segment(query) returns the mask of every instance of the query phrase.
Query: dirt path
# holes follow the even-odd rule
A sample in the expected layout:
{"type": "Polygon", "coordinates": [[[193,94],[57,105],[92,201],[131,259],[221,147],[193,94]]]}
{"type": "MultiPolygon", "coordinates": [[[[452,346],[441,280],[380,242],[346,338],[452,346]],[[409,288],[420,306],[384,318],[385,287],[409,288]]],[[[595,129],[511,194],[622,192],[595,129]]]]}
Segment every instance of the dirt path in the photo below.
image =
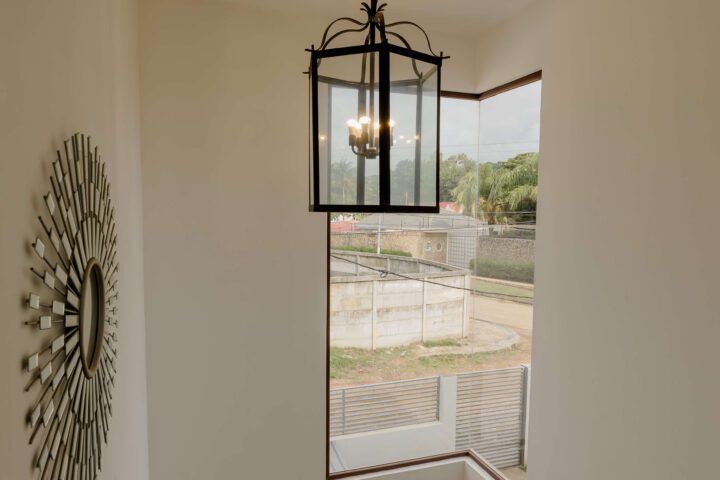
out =
{"type": "Polygon", "coordinates": [[[496,324],[510,327],[521,333],[532,333],[533,311],[533,306],[529,304],[520,303],[479,295],[471,295],[471,305],[470,316],[471,320],[480,320],[496,324]]]}

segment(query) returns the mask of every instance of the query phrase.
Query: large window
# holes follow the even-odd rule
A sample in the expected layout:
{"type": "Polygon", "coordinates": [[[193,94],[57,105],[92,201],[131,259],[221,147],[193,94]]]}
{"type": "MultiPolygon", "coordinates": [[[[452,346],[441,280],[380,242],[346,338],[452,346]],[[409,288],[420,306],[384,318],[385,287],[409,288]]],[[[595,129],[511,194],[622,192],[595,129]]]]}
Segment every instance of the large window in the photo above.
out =
{"type": "MultiPolygon", "coordinates": [[[[539,155],[540,75],[479,96],[452,95],[441,99],[440,215],[365,214],[331,213],[329,328],[330,340],[329,444],[331,473],[471,448],[511,478],[524,478],[527,410],[531,364],[535,223],[539,155]]],[[[342,196],[342,187],[337,185],[332,194],[342,196]]]]}

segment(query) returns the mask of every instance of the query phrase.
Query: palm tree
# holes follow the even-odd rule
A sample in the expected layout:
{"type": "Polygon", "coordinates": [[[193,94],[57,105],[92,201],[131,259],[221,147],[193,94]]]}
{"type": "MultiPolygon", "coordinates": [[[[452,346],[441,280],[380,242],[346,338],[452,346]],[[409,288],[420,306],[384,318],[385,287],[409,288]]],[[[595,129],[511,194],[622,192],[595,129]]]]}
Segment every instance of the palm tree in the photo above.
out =
{"type": "Polygon", "coordinates": [[[476,217],[480,217],[489,224],[506,223],[510,220],[505,212],[536,211],[537,193],[538,163],[539,156],[537,153],[525,153],[496,165],[488,163],[481,164],[476,171],[469,172],[461,178],[456,187],[452,191],[454,200],[463,206],[466,212],[476,217]],[[479,175],[480,182],[476,181],[479,175]]]}
{"type": "Polygon", "coordinates": [[[494,212],[500,208],[493,200],[489,200],[494,173],[494,165],[490,163],[478,164],[477,168],[467,172],[459,181],[457,185],[452,191],[453,198],[455,202],[463,206],[464,212],[474,217],[479,217],[491,224],[495,223],[494,216],[494,212]],[[478,175],[480,179],[478,183],[478,175]]]}
{"type": "Polygon", "coordinates": [[[466,215],[476,216],[476,211],[478,195],[478,189],[477,174],[475,170],[467,172],[464,176],[462,176],[451,193],[454,201],[458,204],[463,206],[463,210],[466,215]]]}
{"type": "Polygon", "coordinates": [[[341,204],[346,204],[347,202],[356,198],[356,168],[346,159],[331,163],[331,202],[341,204]]]}
{"type": "Polygon", "coordinates": [[[507,212],[528,211],[535,211],[537,199],[538,167],[539,153],[527,153],[519,155],[500,164],[493,174],[487,199],[495,204],[500,204],[507,212]]]}

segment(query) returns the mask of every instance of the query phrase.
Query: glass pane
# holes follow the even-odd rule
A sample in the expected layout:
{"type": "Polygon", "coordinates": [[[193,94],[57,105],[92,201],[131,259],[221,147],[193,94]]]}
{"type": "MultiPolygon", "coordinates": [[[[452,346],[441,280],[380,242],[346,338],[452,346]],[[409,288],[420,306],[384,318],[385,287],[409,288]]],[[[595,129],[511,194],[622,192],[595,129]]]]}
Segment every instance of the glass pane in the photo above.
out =
{"type": "MultiPolygon", "coordinates": [[[[441,211],[449,213],[472,217],[478,195],[478,186],[479,114],[480,103],[476,100],[449,98],[441,98],[440,139],[440,201],[441,211]]],[[[472,227],[475,223],[469,219],[457,219],[456,224],[472,227]]],[[[462,265],[467,265],[471,257],[468,256],[462,265]]]]}
{"type": "Polygon", "coordinates": [[[437,136],[437,118],[438,82],[437,71],[434,65],[398,55],[391,54],[390,61],[391,78],[390,109],[392,139],[390,156],[391,178],[390,204],[398,206],[434,206],[436,202],[437,136]]]}
{"type": "MultiPolygon", "coordinates": [[[[332,213],[330,226],[329,321],[330,347],[330,399],[329,412],[330,472],[338,472],[463,449],[473,449],[510,479],[525,480],[528,414],[533,324],[534,220],[540,117],[540,81],[481,101],[442,98],[440,188],[442,204],[439,214],[359,213],[332,213]]],[[[417,143],[422,154],[425,138],[432,145],[432,133],[420,128],[421,141],[406,137],[415,129],[403,130],[404,123],[417,121],[413,92],[394,85],[391,116],[395,121],[393,154],[401,162],[400,134],[412,161],[417,143]]],[[[432,110],[423,104],[422,125],[432,110]]],[[[414,197],[414,183],[405,189],[414,197]]],[[[393,185],[402,185],[398,176],[393,185]]]]}
{"type": "MultiPolygon", "coordinates": [[[[329,96],[330,89],[327,83],[322,82],[318,82],[318,111],[319,109],[318,121],[319,143],[318,142],[319,165],[319,176],[318,180],[320,185],[327,185],[329,178],[328,174],[329,170],[328,166],[330,157],[329,152],[327,138],[329,131],[328,123],[329,119],[327,115],[322,112],[327,112],[330,101],[329,96]]],[[[320,203],[324,204],[328,203],[328,190],[320,187],[320,203]]]]}
{"type": "Polygon", "coordinates": [[[318,67],[318,116],[320,201],[325,204],[342,205],[377,205],[379,201],[378,185],[379,159],[379,139],[378,120],[379,116],[378,67],[377,53],[367,53],[322,59],[318,67]]]}
{"type": "MultiPolygon", "coordinates": [[[[514,238],[534,238],[535,230],[539,152],[541,83],[538,81],[503,93],[480,102],[479,131],[479,180],[477,200],[474,215],[487,224],[491,235],[514,238]]],[[[480,273],[484,272],[478,263],[475,268],[480,273]]],[[[532,281],[531,275],[525,281],[532,281]]]]}

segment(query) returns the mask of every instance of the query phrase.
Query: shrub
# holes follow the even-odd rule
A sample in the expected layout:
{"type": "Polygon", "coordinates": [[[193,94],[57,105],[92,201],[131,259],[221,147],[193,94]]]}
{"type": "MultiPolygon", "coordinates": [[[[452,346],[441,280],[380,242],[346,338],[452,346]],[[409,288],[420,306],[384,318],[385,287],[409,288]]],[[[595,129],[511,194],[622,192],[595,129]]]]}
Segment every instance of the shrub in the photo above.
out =
{"type": "Polygon", "coordinates": [[[470,262],[470,268],[477,276],[507,280],[529,283],[534,283],[534,263],[530,262],[519,262],[472,259],[470,262]]]}

